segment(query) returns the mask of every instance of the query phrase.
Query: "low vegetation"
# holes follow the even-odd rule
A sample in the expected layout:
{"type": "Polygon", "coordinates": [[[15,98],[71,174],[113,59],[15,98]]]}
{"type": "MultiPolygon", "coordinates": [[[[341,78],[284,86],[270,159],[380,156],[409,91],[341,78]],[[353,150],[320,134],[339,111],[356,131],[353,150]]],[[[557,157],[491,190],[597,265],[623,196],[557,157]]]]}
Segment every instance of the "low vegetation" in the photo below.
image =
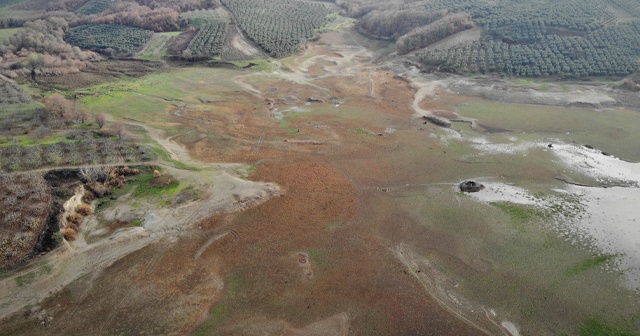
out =
{"type": "Polygon", "coordinates": [[[588,321],[580,328],[579,333],[580,336],[638,336],[639,334],[623,328],[612,326],[607,324],[601,320],[596,318],[593,318],[588,321]]]}
{"type": "Polygon", "coordinates": [[[536,216],[540,215],[539,211],[534,208],[509,202],[492,202],[491,205],[496,206],[508,215],[514,221],[519,223],[523,223],[527,222],[536,216]]]}
{"type": "Polygon", "coordinates": [[[605,254],[590,258],[583,261],[571,268],[566,271],[566,274],[570,276],[576,275],[598,266],[603,265],[611,261],[615,260],[615,258],[619,256],[616,254],[605,254]]]}

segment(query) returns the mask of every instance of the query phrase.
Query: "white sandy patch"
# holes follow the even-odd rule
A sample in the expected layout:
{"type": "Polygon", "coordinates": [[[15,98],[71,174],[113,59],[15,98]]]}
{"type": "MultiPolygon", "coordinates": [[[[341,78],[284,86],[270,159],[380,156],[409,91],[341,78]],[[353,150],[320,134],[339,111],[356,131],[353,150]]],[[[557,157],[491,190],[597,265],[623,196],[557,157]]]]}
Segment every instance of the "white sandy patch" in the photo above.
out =
{"type": "MultiPolygon", "coordinates": [[[[594,253],[616,255],[616,267],[626,275],[629,285],[633,288],[640,288],[640,206],[640,188],[634,186],[640,184],[640,164],[627,162],[611,156],[603,155],[600,151],[573,144],[565,144],[554,142],[553,148],[547,150],[557,158],[557,162],[569,169],[590,176],[603,183],[629,184],[629,187],[598,188],[569,185],[562,189],[554,189],[556,196],[546,196],[542,198],[536,198],[525,189],[488,179],[479,179],[485,186],[485,190],[469,194],[474,198],[485,203],[496,202],[510,202],[528,205],[534,205],[542,209],[549,209],[553,205],[562,206],[563,213],[554,213],[554,219],[546,225],[564,239],[572,243],[593,248],[594,253]],[[570,215],[564,216],[564,211],[568,211],[570,215]]],[[[544,145],[543,143],[493,144],[480,138],[473,143],[477,149],[491,153],[514,154],[544,145]]]]}
{"type": "Polygon", "coordinates": [[[554,144],[553,153],[561,162],[569,168],[577,170],[596,179],[601,182],[626,181],[637,184],[640,183],[640,164],[634,163],[626,162],[614,157],[603,155],[601,151],[596,150],[573,144],[554,144]]]}
{"type": "Polygon", "coordinates": [[[520,336],[520,334],[518,328],[511,322],[507,321],[503,321],[501,324],[509,333],[512,336],[520,336]]]}
{"type": "Polygon", "coordinates": [[[618,254],[617,261],[619,269],[625,273],[632,287],[640,288],[640,206],[640,189],[619,187],[607,188],[595,188],[572,186],[568,188],[571,193],[579,195],[585,207],[586,211],[582,218],[571,225],[568,229],[575,233],[584,232],[593,238],[592,243],[605,254],[618,254]]]}
{"type": "Polygon", "coordinates": [[[479,192],[471,193],[469,194],[474,198],[485,203],[496,202],[511,202],[520,204],[541,205],[526,189],[510,185],[504,183],[484,181],[478,181],[486,187],[479,192]]]}
{"type": "Polygon", "coordinates": [[[532,149],[537,148],[541,148],[546,149],[547,144],[540,142],[526,142],[498,143],[494,143],[490,142],[487,138],[483,137],[478,137],[471,139],[472,145],[474,148],[480,151],[484,154],[514,154],[525,153],[532,149]]]}

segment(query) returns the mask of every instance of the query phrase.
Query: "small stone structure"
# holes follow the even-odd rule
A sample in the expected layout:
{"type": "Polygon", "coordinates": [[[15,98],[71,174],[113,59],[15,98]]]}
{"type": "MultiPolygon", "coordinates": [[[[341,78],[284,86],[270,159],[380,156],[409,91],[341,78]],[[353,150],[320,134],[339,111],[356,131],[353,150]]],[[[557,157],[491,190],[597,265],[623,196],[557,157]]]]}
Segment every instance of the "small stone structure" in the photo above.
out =
{"type": "Polygon", "coordinates": [[[450,128],[451,126],[451,122],[450,122],[444,118],[439,117],[429,115],[431,116],[423,116],[422,118],[427,121],[432,123],[438,126],[446,128],[450,128]]]}
{"type": "Polygon", "coordinates": [[[461,183],[460,182],[459,187],[462,192],[477,192],[485,188],[483,184],[473,181],[465,181],[461,183]]]}

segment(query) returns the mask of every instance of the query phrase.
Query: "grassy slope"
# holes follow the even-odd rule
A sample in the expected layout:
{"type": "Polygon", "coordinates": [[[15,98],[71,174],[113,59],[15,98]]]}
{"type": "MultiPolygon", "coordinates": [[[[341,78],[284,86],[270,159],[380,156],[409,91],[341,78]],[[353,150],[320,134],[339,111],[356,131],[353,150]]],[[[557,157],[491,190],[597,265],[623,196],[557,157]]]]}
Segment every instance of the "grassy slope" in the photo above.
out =
{"type": "Polygon", "coordinates": [[[148,60],[159,60],[166,55],[167,51],[166,48],[166,44],[171,38],[180,34],[182,32],[169,32],[165,33],[154,33],[152,39],[148,42],[146,47],[140,53],[138,58],[148,60]]]}
{"type": "Polygon", "coordinates": [[[9,28],[5,29],[0,29],[0,42],[1,42],[17,33],[19,31],[23,29],[21,28],[9,28]]]}

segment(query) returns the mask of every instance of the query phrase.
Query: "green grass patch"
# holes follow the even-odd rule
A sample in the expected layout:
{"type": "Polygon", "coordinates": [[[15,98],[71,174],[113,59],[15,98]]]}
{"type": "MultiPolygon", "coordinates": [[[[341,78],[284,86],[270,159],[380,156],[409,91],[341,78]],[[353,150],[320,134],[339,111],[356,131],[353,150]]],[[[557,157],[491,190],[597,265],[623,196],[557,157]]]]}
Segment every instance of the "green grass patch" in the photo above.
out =
{"type": "Polygon", "coordinates": [[[195,167],[190,166],[179,161],[172,159],[168,153],[162,148],[154,146],[150,147],[156,155],[162,160],[168,163],[169,163],[175,168],[183,170],[198,171],[199,171],[199,169],[195,167]]]}
{"type": "Polygon", "coordinates": [[[167,32],[165,33],[155,33],[150,40],[147,45],[141,53],[137,58],[147,60],[159,60],[167,55],[166,44],[171,38],[180,34],[180,32],[167,32]]]}
{"type": "Polygon", "coordinates": [[[161,99],[137,94],[131,89],[123,91],[112,91],[107,87],[100,87],[93,90],[96,94],[88,96],[84,96],[81,100],[86,109],[92,114],[99,114],[97,113],[110,114],[119,118],[130,118],[143,121],[147,120],[168,121],[169,115],[165,112],[169,103],[161,99]]]}
{"type": "Polygon", "coordinates": [[[130,182],[131,184],[135,185],[135,189],[133,190],[132,197],[139,198],[154,198],[162,196],[168,196],[172,197],[178,190],[179,184],[178,180],[174,180],[167,185],[161,187],[153,186],[154,175],[152,171],[149,173],[140,174],[134,181],[130,182]]]}
{"type": "Polygon", "coordinates": [[[330,268],[331,266],[331,262],[326,252],[323,251],[318,249],[312,249],[308,251],[308,252],[311,264],[317,268],[319,270],[325,270],[330,268]]]}
{"type": "Polygon", "coordinates": [[[571,276],[581,273],[593,268],[604,264],[614,259],[619,255],[615,254],[603,254],[592,258],[586,259],[582,261],[576,265],[572,267],[565,272],[566,275],[571,276]]]}
{"type": "Polygon", "coordinates": [[[230,18],[226,11],[222,8],[206,10],[198,10],[183,12],[180,15],[180,19],[186,21],[192,26],[197,28],[205,25],[219,23],[230,23],[230,18]]]}
{"type": "MultiPolygon", "coordinates": [[[[145,200],[156,202],[160,205],[164,205],[168,204],[173,196],[181,190],[181,186],[177,180],[174,180],[170,183],[161,187],[154,186],[153,168],[149,166],[137,167],[141,172],[140,174],[130,177],[127,183],[121,188],[114,188],[111,195],[117,198],[125,195],[130,194],[132,199],[147,199],[145,200]]],[[[109,207],[114,201],[108,196],[98,200],[96,207],[98,212],[109,207]]],[[[130,226],[139,226],[141,223],[134,221],[130,222],[130,226]]],[[[130,203],[141,203],[137,200],[130,203]]]]}
{"type": "Polygon", "coordinates": [[[239,294],[243,287],[243,284],[242,280],[239,275],[235,274],[231,274],[231,275],[228,280],[226,285],[227,287],[227,295],[230,297],[234,297],[239,294]]]}
{"type": "Polygon", "coordinates": [[[361,135],[369,136],[373,136],[374,134],[367,130],[363,128],[356,128],[355,130],[354,128],[354,133],[361,135]]]}
{"type": "Polygon", "coordinates": [[[592,318],[580,327],[579,334],[581,336],[638,336],[639,334],[626,329],[621,327],[613,326],[607,324],[601,320],[596,318],[592,318]]]}
{"type": "Polygon", "coordinates": [[[335,231],[346,227],[348,226],[348,223],[344,221],[335,221],[327,224],[327,228],[331,231],[335,231]]]}
{"type": "Polygon", "coordinates": [[[33,282],[40,276],[42,276],[50,274],[52,270],[52,266],[48,265],[50,264],[46,264],[41,266],[38,270],[32,271],[26,274],[16,277],[15,280],[18,287],[20,287],[33,282]]]}
{"type": "Polygon", "coordinates": [[[23,29],[24,28],[7,28],[5,29],[0,29],[0,42],[2,42],[10,37],[14,35],[19,31],[23,29]]]}
{"type": "Polygon", "coordinates": [[[16,144],[24,147],[28,146],[45,145],[49,145],[59,143],[77,143],[77,140],[70,140],[66,138],[66,134],[62,133],[58,133],[51,136],[40,139],[36,138],[33,138],[28,135],[24,135],[7,138],[0,138],[0,147],[5,147],[10,146],[16,144]]]}
{"type": "Polygon", "coordinates": [[[352,18],[345,17],[336,13],[329,13],[326,17],[330,22],[318,30],[317,32],[338,31],[350,28],[357,24],[357,20],[352,18]]]}
{"type": "Polygon", "coordinates": [[[535,210],[534,208],[530,207],[509,202],[491,202],[490,204],[499,208],[507,214],[513,220],[522,223],[530,221],[535,216],[539,215],[539,211],[535,210]]]}
{"type": "Polygon", "coordinates": [[[213,308],[210,312],[209,319],[201,324],[195,331],[193,335],[196,336],[208,336],[214,334],[216,330],[216,326],[226,317],[228,310],[226,303],[220,303],[213,308]]]}

